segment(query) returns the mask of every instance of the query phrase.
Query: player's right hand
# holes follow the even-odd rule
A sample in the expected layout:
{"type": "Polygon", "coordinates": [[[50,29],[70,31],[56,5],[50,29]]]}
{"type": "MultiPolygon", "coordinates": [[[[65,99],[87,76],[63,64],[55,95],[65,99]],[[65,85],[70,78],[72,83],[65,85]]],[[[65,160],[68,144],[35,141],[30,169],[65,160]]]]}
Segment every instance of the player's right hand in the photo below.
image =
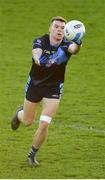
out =
{"type": "Polygon", "coordinates": [[[41,58],[40,56],[39,61],[41,66],[45,66],[49,58],[47,54],[43,54],[45,55],[41,55],[41,58]]]}

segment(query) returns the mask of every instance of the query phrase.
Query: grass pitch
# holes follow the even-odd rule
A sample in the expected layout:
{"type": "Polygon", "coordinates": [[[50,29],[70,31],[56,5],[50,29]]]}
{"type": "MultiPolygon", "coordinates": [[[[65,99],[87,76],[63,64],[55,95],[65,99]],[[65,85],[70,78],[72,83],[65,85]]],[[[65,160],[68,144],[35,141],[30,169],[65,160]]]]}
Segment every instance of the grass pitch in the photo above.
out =
{"type": "Polygon", "coordinates": [[[104,21],[105,13],[105,0],[74,0],[55,0],[51,1],[47,0],[41,1],[43,0],[34,1],[36,0],[0,0],[0,178],[5,179],[49,179],[84,178],[105,179],[105,99],[105,72],[104,68],[105,64],[104,38],[105,34],[105,25],[104,21]],[[31,127],[26,128],[22,125],[16,132],[13,132],[10,127],[10,120],[18,105],[23,103],[25,87],[31,65],[31,45],[34,38],[48,32],[48,27],[51,16],[61,15],[68,19],[77,19],[83,21],[86,27],[86,36],[83,41],[83,47],[77,56],[73,56],[67,67],[65,82],[60,108],[49,129],[49,136],[39,152],[38,157],[41,165],[37,168],[31,168],[26,161],[28,151],[30,149],[34,132],[38,126],[38,120],[41,109],[41,106],[39,109],[36,121],[31,127]]]}

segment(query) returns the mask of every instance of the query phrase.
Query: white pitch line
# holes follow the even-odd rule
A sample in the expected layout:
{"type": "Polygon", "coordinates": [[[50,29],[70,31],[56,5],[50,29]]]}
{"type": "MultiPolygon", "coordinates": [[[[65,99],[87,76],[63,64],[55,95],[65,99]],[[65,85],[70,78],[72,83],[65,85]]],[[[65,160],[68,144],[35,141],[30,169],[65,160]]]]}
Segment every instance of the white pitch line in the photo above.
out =
{"type": "Polygon", "coordinates": [[[105,133],[105,130],[95,129],[95,128],[91,126],[90,127],[80,126],[75,124],[73,125],[69,125],[70,128],[75,129],[86,131],[91,131],[99,133],[105,133]]]}

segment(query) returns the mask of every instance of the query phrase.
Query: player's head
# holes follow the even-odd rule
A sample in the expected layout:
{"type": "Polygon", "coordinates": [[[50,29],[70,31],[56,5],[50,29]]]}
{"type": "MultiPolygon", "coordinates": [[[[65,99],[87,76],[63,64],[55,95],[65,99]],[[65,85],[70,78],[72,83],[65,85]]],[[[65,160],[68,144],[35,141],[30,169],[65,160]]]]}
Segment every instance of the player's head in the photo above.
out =
{"type": "Polygon", "coordinates": [[[55,21],[57,21],[64,22],[66,25],[67,21],[65,18],[64,18],[60,16],[55,16],[57,17],[53,17],[52,16],[51,23],[55,21]]]}
{"type": "Polygon", "coordinates": [[[55,16],[57,17],[53,17],[51,20],[50,28],[49,29],[50,35],[54,38],[59,39],[57,40],[62,40],[64,36],[64,28],[66,23],[67,23],[66,19],[64,19],[64,18],[60,16],[55,16]]]}

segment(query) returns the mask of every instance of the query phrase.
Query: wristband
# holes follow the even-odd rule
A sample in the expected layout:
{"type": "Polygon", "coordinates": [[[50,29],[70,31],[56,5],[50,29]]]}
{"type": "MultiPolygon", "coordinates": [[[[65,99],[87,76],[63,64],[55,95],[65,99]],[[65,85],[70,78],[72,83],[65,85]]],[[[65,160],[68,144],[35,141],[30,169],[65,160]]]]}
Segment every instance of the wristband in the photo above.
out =
{"type": "Polygon", "coordinates": [[[76,40],[78,41],[74,41],[77,45],[81,45],[82,43],[82,41],[80,40],[76,40]]]}

